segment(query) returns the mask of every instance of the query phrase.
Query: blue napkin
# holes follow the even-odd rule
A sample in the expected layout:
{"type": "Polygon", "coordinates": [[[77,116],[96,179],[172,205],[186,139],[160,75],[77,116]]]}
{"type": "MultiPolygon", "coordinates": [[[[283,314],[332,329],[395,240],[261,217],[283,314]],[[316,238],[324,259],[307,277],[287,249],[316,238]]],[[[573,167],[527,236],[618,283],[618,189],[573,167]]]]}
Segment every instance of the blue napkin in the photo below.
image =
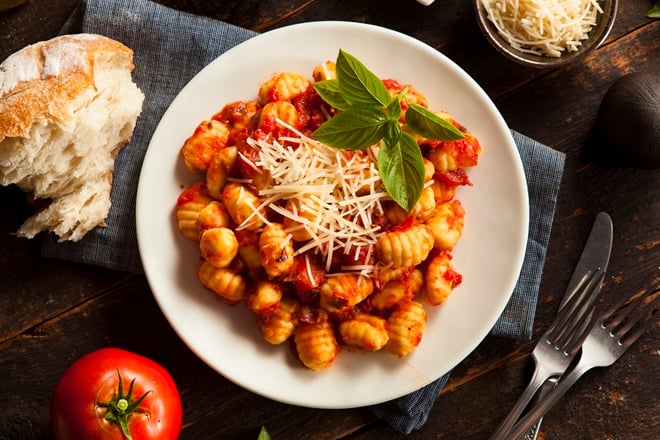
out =
{"type": "MultiPolygon", "coordinates": [[[[138,121],[132,139],[117,157],[112,190],[112,207],[105,228],[98,228],[88,233],[81,241],[58,243],[56,236],[44,236],[42,251],[43,256],[138,273],[142,272],[137,243],[135,223],[135,207],[137,184],[143,159],[151,137],[162,115],[185,84],[200,70],[225,51],[254,36],[255,32],[218,21],[174,10],[146,0],[85,0],[63,29],[62,33],[88,32],[100,34],[116,39],[134,50],[135,66],[134,79],[145,95],[144,111],[138,121]]],[[[504,312],[492,330],[495,335],[529,339],[531,335],[541,274],[553,219],[555,204],[564,164],[564,155],[517,132],[512,132],[521,156],[527,179],[530,201],[530,230],[525,259],[517,286],[504,312]]],[[[409,433],[422,427],[449,375],[407,396],[369,408],[373,413],[402,433],[409,433]]]]}

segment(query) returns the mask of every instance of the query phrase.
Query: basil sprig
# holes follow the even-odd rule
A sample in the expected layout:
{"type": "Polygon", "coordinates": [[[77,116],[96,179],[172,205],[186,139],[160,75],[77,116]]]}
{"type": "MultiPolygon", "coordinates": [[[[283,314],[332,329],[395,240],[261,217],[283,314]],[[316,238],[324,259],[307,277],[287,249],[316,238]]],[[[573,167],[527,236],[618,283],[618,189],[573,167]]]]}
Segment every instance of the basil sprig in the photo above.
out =
{"type": "Polygon", "coordinates": [[[651,9],[647,11],[646,16],[646,17],[651,18],[660,18],[660,1],[657,1],[651,9]]]}
{"type": "MultiPolygon", "coordinates": [[[[422,154],[414,137],[403,130],[399,121],[402,112],[401,102],[405,100],[405,90],[393,98],[380,79],[363,65],[357,58],[340,49],[336,63],[336,79],[314,82],[313,87],[323,100],[340,112],[323,124],[313,133],[313,137],[331,147],[348,150],[361,150],[381,142],[377,160],[380,176],[386,190],[393,200],[409,213],[420,198],[424,183],[424,170],[422,154]]],[[[426,108],[414,103],[407,103],[406,124],[415,133],[429,139],[440,140],[456,140],[465,137],[458,129],[426,108]]]]}

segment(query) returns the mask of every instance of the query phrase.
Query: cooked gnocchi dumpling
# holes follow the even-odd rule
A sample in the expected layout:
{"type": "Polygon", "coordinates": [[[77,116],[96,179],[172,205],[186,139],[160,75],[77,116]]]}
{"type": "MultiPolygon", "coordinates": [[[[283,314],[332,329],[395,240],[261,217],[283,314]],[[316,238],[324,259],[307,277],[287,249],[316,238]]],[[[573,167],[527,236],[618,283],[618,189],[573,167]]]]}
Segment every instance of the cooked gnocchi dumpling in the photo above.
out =
{"type": "Polygon", "coordinates": [[[419,223],[404,229],[398,229],[389,231],[380,236],[375,246],[376,251],[381,262],[392,265],[394,267],[406,267],[415,266],[421,263],[426,259],[434,244],[432,229],[427,225],[419,223]]]}
{"type": "Polygon", "coordinates": [[[238,303],[243,299],[246,288],[246,282],[243,276],[229,268],[219,268],[214,266],[205,260],[198,270],[198,277],[204,286],[215,293],[220,297],[231,303],[238,303]]]}
{"type": "Polygon", "coordinates": [[[182,234],[185,237],[195,241],[199,241],[199,217],[203,210],[213,201],[204,185],[198,182],[185,190],[179,196],[176,203],[176,216],[178,229],[182,234]]]}
{"type": "Polygon", "coordinates": [[[387,321],[389,338],[384,348],[389,352],[401,358],[406,356],[413,352],[421,341],[423,332],[426,322],[426,312],[422,304],[416,301],[410,300],[406,300],[401,302],[389,317],[387,321]]]}
{"type": "Polygon", "coordinates": [[[385,346],[389,339],[386,320],[378,316],[364,313],[359,313],[352,318],[339,323],[339,333],[341,337],[341,341],[347,345],[367,351],[377,351],[381,349],[385,346]]]}
{"type": "Polygon", "coordinates": [[[296,314],[299,309],[299,302],[293,297],[288,296],[282,298],[278,305],[274,310],[265,312],[257,312],[257,322],[261,330],[265,340],[270,344],[277,345],[284,343],[292,336],[298,324],[298,319],[296,314]]]}
{"type": "Polygon", "coordinates": [[[315,371],[324,369],[331,365],[338,353],[338,344],[334,327],[324,311],[320,311],[316,319],[312,322],[304,321],[298,324],[294,332],[294,340],[299,359],[308,368],[315,371]]]}
{"type": "Polygon", "coordinates": [[[202,257],[213,266],[220,268],[229,266],[238,252],[238,242],[232,230],[226,227],[218,227],[205,230],[201,235],[200,240],[200,252],[202,257]]]}
{"type": "Polygon", "coordinates": [[[229,134],[229,130],[224,123],[214,120],[207,120],[201,122],[195,131],[184,143],[181,150],[185,163],[189,170],[195,173],[202,173],[206,171],[209,163],[215,154],[226,146],[229,134]]]}

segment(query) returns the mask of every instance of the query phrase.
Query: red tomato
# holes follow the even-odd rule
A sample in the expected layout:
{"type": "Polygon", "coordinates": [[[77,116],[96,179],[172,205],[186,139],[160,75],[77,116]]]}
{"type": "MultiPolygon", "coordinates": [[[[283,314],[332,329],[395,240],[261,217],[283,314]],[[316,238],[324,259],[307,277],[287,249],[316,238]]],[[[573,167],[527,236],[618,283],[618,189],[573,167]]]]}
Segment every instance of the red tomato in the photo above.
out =
{"type": "Polygon", "coordinates": [[[166,440],[178,438],[182,421],[182,409],[179,392],[170,374],[160,365],[148,358],[118,348],[104,348],[92,352],[75,361],[63,375],[56,386],[51,402],[51,421],[55,440],[128,440],[166,440]]]}

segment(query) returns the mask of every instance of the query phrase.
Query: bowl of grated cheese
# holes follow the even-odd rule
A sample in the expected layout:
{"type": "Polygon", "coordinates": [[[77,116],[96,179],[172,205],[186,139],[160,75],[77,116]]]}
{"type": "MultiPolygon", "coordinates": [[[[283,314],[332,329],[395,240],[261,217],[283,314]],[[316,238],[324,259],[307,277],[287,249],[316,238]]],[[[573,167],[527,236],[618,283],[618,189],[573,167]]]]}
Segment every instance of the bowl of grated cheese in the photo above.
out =
{"type": "Polygon", "coordinates": [[[583,58],[601,45],[608,35],[614,23],[619,0],[473,0],[478,23],[489,42],[501,53],[517,63],[534,68],[555,68],[565,66],[583,58]]]}

